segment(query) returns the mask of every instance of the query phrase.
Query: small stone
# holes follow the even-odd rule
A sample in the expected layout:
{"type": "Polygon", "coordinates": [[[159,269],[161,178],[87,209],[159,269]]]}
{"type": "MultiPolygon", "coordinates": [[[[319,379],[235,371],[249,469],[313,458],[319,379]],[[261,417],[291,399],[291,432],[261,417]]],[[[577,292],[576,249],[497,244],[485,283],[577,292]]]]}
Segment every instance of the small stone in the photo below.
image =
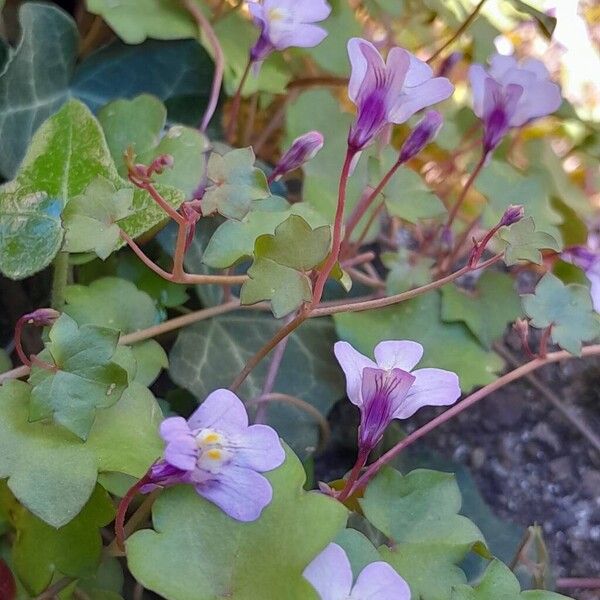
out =
{"type": "Polygon", "coordinates": [[[568,479],[573,475],[574,475],[570,457],[566,456],[562,456],[564,457],[557,458],[551,461],[549,465],[550,470],[555,478],[560,481],[564,481],[568,479]]]}
{"type": "Polygon", "coordinates": [[[473,469],[479,470],[485,463],[487,456],[485,449],[481,447],[475,447],[471,453],[470,462],[473,469]]]}
{"type": "Polygon", "coordinates": [[[555,529],[565,531],[577,525],[578,521],[576,517],[573,513],[569,511],[565,511],[558,514],[553,518],[555,529]]]}
{"type": "Polygon", "coordinates": [[[592,469],[587,469],[583,474],[581,478],[581,489],[584,494],[589,498],[600,497],[600,471],[592,469]]]}
{"type": "Polygon", "coordinates": [[[542,449],[536,442],[530,441],[525,444],[525,452],[528,457],[533,460],[540,461],[546,457],[542,449]]]}
{"type": "Polygon", "coordinates": [[[561,441],[557,434],[551,429],[547,423],[539,422],[531,432],[532,438],[544,443],[556,452],[560,451],[561,447],[561,441]]]}
{"type": "Polygon", "coordinates": [[[513,427],[522,421],[526,403],[519,397],[515,398],[510,398],[502,399],[502,402],[497,402],[495,407],[498,424],[508,428],[513,427]]]}

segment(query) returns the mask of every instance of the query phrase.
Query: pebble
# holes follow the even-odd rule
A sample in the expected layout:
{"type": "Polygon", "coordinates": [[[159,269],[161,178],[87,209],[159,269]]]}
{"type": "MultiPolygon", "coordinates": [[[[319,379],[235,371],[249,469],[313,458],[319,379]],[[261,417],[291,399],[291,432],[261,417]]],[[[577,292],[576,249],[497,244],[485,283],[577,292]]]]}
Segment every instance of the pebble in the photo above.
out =
{"type": "Polygon", "coordinates": [[[581,480],[581,486],[582,490],[587,497],[592,498],[596,497],[596,498],[600,497],[600,471],[592,469],[587,469],[583,474],[581,480]]]}
{"type": "Polygon", "coordinates": [[[551,461],[549,465],[550,470],[554,476],[558,480],[563,481],[567,480],[573,476],[573,469],[571,461],[568,456],[562,456],[564,457],[557,458],[551,461]]]}
{"type": "Polygon", "coordinates": [[[561,442],[559,437],[547,423],[543,422],[539,422],[532,431],[532,438],[538,440],[557,452],[561,450],[561,442]]]}

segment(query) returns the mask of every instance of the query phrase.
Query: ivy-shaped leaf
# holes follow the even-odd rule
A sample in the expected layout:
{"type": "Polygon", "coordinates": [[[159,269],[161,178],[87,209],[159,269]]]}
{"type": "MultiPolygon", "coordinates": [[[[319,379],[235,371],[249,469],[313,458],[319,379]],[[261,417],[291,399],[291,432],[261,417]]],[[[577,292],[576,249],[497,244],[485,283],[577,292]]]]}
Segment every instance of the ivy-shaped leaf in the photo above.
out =
{"type": "Polygon", "coordinates": [[[546,273],[538,283],[533,294],[527,294],[522,296],[523,307],[526,314],[530,317],[532,325],[537,328],[546,328],[551,326],[551,340],[562,348],[575,355],[581,355],[582,342],[590,341],[600,335],[600,321],[598,315],[594,313],[591,296],[587,287],[579,284],[570,284],[566,285],[552,273],[546,273]]]}
{"type": "MultiPolygon", "coordinates": [[[[116,41],[93,53],[75,69],[79,39],[76,23],[69,14],[54,5],[28,1],[20,7],[19,14],[22,35],[13,52],[9,52],[7,63],[0,70],[0,173],[7,178],[13,177],[33,134],[41,123],[53,114],[72,96],[80,98],[94,111],[113,99],[131,97],[147,92],[169,101],[171,118],[191,125],[197,122],[207,101],[210,87],[205,84],[212,79],[213,64],[208,55],[199,44],[192,40],[173,42],[167,45],[152,41],[133,47],[116,41]],[[137,72],[144,72],[144,77],[131,76],[137,72]]],[[[136,6],[137,18],[142,14],[140,6],[136,6]]]]}
{"type": "MultiPolygon", "coordinates": [[[[124,335],[156,325],[159,321],[157,308],[151,298],[129,281],[113,277],[105,277],[93,281],[89,286],[77,285],[67,286],[65,294],[66,305],[64,311],[80,325],[92,325],[117,329],[124,335]]],[[[119,346],[115,359],[119,364],[119,353],[129,351],[134,362],[134,380],[144,385],[150,385],[164,368],[168,368],[168,361],[165,351],[156,340],[148,339],[127,347],[119,346]]]]}
{"type": "Polygon", "coordinates": [[[461,504],[461,495],[454,475],[437,471],[418,469],[404,476],[394,469],[386,468],[370,483],[360,504],[367,520],[392,540],[394,548],[380,547],[380,553],[409,583],[413,597],[425,600],[449,600],[451,585],[466,583],[466,577],[458,565],[474,545],[483,541],[482,533],[468,518],[458,514],[461,504]]]}
{"type": "Polygon", "coordinates": [[[259,169],[254,166],[255,156],[251,147],[232,150],[223,155],[216,153],[211,154],[207,168],[207,177],[213,183],[206,190],[202,200],[202,210],[204,215],[211,214],[217,212],[227,218],[241,220],[249,211],[252,205],[252,201],[266,198],[270,193],[265,174],[259,169]]]}
{"type": "Polygon", "coordinates": [[[163,444],[158,434],[158,427],[163,417],[161,411],[151,393],[144,386],[134,383],[127,389],[118,403],[98,413],[86,442],[82,441],[60,425],[44,422],[31,423],[28,419],[31,388],[26,382],[12,380],[0,386],[0,478],[8,478],[8,485],[14,495],[28,510],[53,527],[62,527],[76,516],[89,499],[95,486],[98,472],[117,472],[140,478],[162,452],[163,444]]]}
{"type": "Polygon", "coordinates": [[[498,233],[498,237],[506,244],[504,260],[507,266],[511,266],[522,261],[532,262],[536,264],[542,264],[542,254],[540,250],[545,249],[549,249],[559,252],[562,246],[548,233],[541,231],[537,231],[533,217],[526,217],[508,227],[502,227],[498,233]]]}
{"type": "Polygon", "coordinates": [[[376,310],[333,315],[339,337],[351,343],[364,354],[371,355],[374,347],[378,342],[388,339],[409,339],[417,341],[425,347],[425,353],[418,367],[434,367],[447,369],[458,373],[462,390],[466,392],[476,386],[486,385],[496,378],[496,373],[502,369],[503,363],[499,356],[493,352],[484,350],[467,328],[462,323],[446,323],[441,320],[441,303],[440,294],[434,292],[423,295],[398,305],[376,310]],[[453,352],[448,352],[448,348],[452,348],[453,352]]]}
{"type": "Polygon", "coordinates": [[[511,276],[504,273],[488,271],[482,275],[478,281],[474,290],[464,290],[453,284],[447,285],[441,288],[442,298],[442,320],[447,321],[463,321],[485,348],[491,348],[492,342],[502,336],[508,324],[515,321],[521,314],[521,304],[515,289],[515,283],[511,276]]]}
{"type": "Polygon", "coordinates": [[[214,505],[201,498],[191,486],[178,486],[163,492],[153,507],[153,530],[138,531],[127,540],[128,564],[133,576],[147,588],[172,600],[195,600],[279,598],[293,600],[316,600],[315,592],[302,575],[304,568],[334,537],[345,524],[347,512],[339,502],[315,492],[305,492],[302,488],[305,478],[304,469],[295,455],[288,449],[285,464],[265,475],[273,487],[273,500],[264,510],[260,518],[252,523],[241,523],[229,517],[214,505]]]}
{"type": "Polygon", "coordinates": [[[274,235],[268,234],[258,237],[255,242],[254,253],[255,258],[248,272],[249,279],[242,287],[240,299],[243,304],[253,304],[263,300],[270,300],[274,316],[278,318],[289,314],[311,299],[312,289],[309,277],[306,273],[323,261],[327,255],[331,240],[329,226],[323,226],[313,230],[301,216],[293,215],[276,227],[274,235]]]}
{"type": "Polygon", "coordinates": [[[103,107],[98,114],[98,118],[104,130],[107,143],[120,175],[126,177],[127,168],[123,159],[124,153],[130,145],[136,154],[136,162],[149,165],[157,155],[168,154],[174,158],[173,166],[153,178],[158,183],[178,188],[184,192],[189,199],[199,185],[203,172],[201,168],[204,153],[209,149],[208,139],[196,129],[179,125],[170,127],[163,135],[167,116],[167,110],[157,97],[147,95],[141,95],[131,100],[119,99],[103,107]]]}
{"type": "MultiPolygon", "coordinates": [[[[133,189],[132,185],[120,178],[111,159],[100,125],[87,108],[80,101],[72,100],[40,127],[34,136],[25,158],[15,179],[0,187],[0,270],[12,278],[22,278],[33,274],[49,264],[60,247],[63,231],[57,224],[50,228],[44,225],[40,234],[36,231],[42,213],[47,217],[49,199],[53,199],[51,215],[57,213],[57,206],[64,207],[70,200],[83,193],[91,182],[100,176],[112,183],[116,189],[133,189]],[[27,241],[47,233],[48,238],[28,246],[27,241]]],[[[132,214],[120,221],[120,225],[131,237],[137,237],[164,219],[165,214],[145,191],[134,188],[132,214]]],[[[160,185],[159,190],[168,202],[177,207],[183,200],[183,193],[160,185]]]]}
{"type": "Polygon", "coordinates": [[[117,222],[129,215],[133,198],[133,189],[124,188],[116,191],[114,184],[100,176],[89,184],[84,193],[70,200],[62,215],[65,231],[64,250],[71,253],[94,251],[98,257],[104,260],[121,244],[120,228],[117,222]]]}
{"type": "Polygon", "coordinates": [[[327,224],[326,219],[306,203],[295,203],[290,206],[282,202],[282,207],[272,210],[264,210],[263,205],[269,201],[265,200],[260,202],[257,208],[253,208],[241,221],[229,220],[220,225],[210,239],[201,258],[203,263],[214,268],[228,268],[243,259],[252,257],[256,240],[259,236],[267,234],[274,234],[276,228],[291,215],[300,215],[313,229],[327,224]]]}
{"type": "MultiPolygon", "coordinates": [[[[190,391],[200,402],[214,389],[228,386],[250,357],[275,334],[282,324],[268,314],[244,312],[221,315],[181,330],[169,356],[171,366],[168,374],[176,384],[190,391]]],[[[325,417],[337,399],[344,396],[344,380],[331,350],[336,337],[331,319],[310,319],[291,335],[273,389],[301,398],[325,417]]],[[[274,428],[302,458],[313,452],[318,442],[318,428],[314,417],[296,407],[273,402],[268,404],[265,421],[274,428]]],[[[260,396],[269,361],[263,361],[250,374],[240,389],[240,396],[251,399],[260,396]]]]}
{"type": "Polygon", "coordinates": [[[476,586],[460,585],[453,590],[450,600],[570,600],[566,597],[556,593],[544,590],[530,590],[521,592],[519,581],[508,567],[498,560],[493,560],[487,568],[482,578],[476,586]]]}
{"type": "Polygon", "coordinates": [[[102,549],[102,539],[99,529],[112,521],[114,517],[114,505],[107,493],[97,485],[89,500],[75,519],[59,529],[50,526],[20,505],[16,505],[11,513],[14,527],[18,531],[13,549],[13,561],[19,577],[30,593],[37,595],[44,591],[55,576],[64,576],[80,578],[93,576],[100,561],[102,549]]]}
{"type": "Polygon", "coordinates": [[[113,329],[85,325],[79,328],[76,322],[64,313],[50,329],[49,338],[44,351],[39,354],[39,358],[51,364],[54,368],[44,368],[33,364],[29,381],[33,387],[29,415],[31,421],[52,418],[82,439],[86,439],[94,421],[96,410],[110,407],[118,401],[128,385],[127,371],[114,362],[114,358],[120,332],[113,329]]]}

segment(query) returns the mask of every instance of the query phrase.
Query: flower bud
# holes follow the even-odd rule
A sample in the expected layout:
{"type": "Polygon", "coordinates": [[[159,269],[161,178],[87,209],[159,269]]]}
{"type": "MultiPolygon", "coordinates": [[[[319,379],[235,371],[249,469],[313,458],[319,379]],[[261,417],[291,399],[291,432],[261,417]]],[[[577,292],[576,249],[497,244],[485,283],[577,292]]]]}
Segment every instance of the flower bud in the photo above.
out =
{"type": "Polygon", "coordinates": [[[271,181],[276,181],[284,174],[298,168],[311,159],[320,151],[324,144],[324,139],[322,134],[317,131],[311,131],[295,139],[290,147],[281,158],[268,179],[271,181]]]}
{"type": "Polygon", "coordinates": [[[500,143],[509,130],[509,116],[502,106],[496,106],[484,120],[484,135],[483,140],[484,152],[487,154],[493,151],[500,143]]]}
{"type": "Polygon", "coordinates": [[[415,127],[409,134],[402,147],[400,153],[399,162],[404,163],[414,157],[426,146],[434,140],[443,124],[443,117],[439,112],[432,110],[427,112],[425,116],[415,127]]]}
{"type": "Polygon", "coordinates": [[[520,205],[510,205],[506,210],[503,215],[499,223],[499,227],[504,226],[509,226],[519,221],[523,218],[524,214],[524,207],[520,205]]]}
{"type": "Polygon", "coordinates": [[[51,308],[41,308],[25,315],[21,318],[25,324],[39,326],[46,326],[51,325],[59,318],[60,314],[59,312],[51,308]]]}

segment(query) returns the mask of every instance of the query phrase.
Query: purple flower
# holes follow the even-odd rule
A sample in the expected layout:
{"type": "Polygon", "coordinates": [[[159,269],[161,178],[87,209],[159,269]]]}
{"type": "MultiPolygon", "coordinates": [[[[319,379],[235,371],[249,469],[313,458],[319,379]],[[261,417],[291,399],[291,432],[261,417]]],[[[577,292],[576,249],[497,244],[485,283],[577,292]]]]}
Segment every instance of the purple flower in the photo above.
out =
{"type": "Polygon", "coordinates": [[[574,246],[569,248],[562,253],[562,258],[582,269],[591,285],[590,291],[595,312],[600,312],[600,248],[597,247],[597,243],[593,235],[589,237],[587,246],[574,246]]]}
{"type": "Polygon", "coordinates": [[[345,552],[338,544],[330,543],[306,568],[303,573],[304,577],[313,587],[319,595],[321,600],[410,600],[411,596],[410,588],[406,582],[387,562],[379,561],[368,564],[361,572],[353,586],[353,576],[349,560],[345,552]]]}
{"type": "Polygon", "coordinates": [[[409,160],[418,154],[421,150],[435,139],[443,124],[443,117],[439,112],[432,110],[427,112],[425,116],[413,129],[408,136],[403,145],[400,152],[399,161],[403,163],[409,160]]]}
{"type": "Polygon", "coordinates": [[[324,144],[324,139],[322,134],[317,131],[311,131],[295,139],[290,147],[284,154],[279,161],[269,177],[270,181],[276,181],[284,174],[298,168],[306,162],[310,160],[320,151],[324,144]]]}
{"type": "Polygon", "coordinates": [[[331,8],[325,0],[263,0],[263,2],[248,2],[248,8],[255,24],[260,28],[260,36],[250,52],[251,60],[257,62],[264,60],[270,53],[276,50],[280,51],[292,46],[307,48],[317,46],[327,35],[327,31],[313,24],[327,18],[331,12],[331,8]]]}
{"type": "Polygon", "coordinates": [[[524,216],[524,207],[521,205],[510,205],[505,211],[497,227],[505,226],[509,226],[521,220],[524,216]]]}
{"type": "Polygon", "coordinates": [[[200,495],[218,506],[231,517],[240,521],[255,521],[272,499],[272,489],[270,483],[260,473],[274,469],[282,464],[285,458],[285,453],[276,432],[266,425],[248,425],[248,417],[243,404],[235,394],[224,388],[211,393],[187,421],[181,417],[172,417],[164,420],[160,428],[160,433],[166,443],[165,456],[150,469],[150,482],[141,488],[142,494],[157,488],[183,483],[192,484],[200,495]]]}
{"type": "Polygon", "coordinates": [[[490,61],[490,67],[487,72],[481,64],[471,65],[469,73],[473,95],[474,112],[484,122],[484,150],[487,154],[496,148],[510,128],[523,126],[535,119],[551,114],[560,106],[562,100],[559,86],[551,81],[549,74],[542,62],[534,59],[527,59],[519,65],[514,57],[495,54],[490,61]]]}
{"type": "Polygon", "coordinates": [[[348,43],[348,51],[352,70],[348,90],[349,97],[357,107],[357,116],[351,128],[348,139],[349,147],[355,151],[359,151],[368,146],[388,123],[403,123],[419,110],[448,98],[453,92],[453,85],[445,78],[433,77],[433,72],[429,66],[402,48],[394,47],[389,51],[386,63],[375,47],[369,42],[360,38],[351,38],[348,43]]]}
{"type": "Polygon", "coordinates": [[[381,439],[386,428],[393,419],[405,419],[411,416],[422,406],[441,406],[453,404],[461,394],[458,377],[455,373],[437,368],[425,368],[412,371],[423,355],[423,348],[419,343],[412,341],[383,341],[374,348],[375,362],[361,354],[348,343],[342,341],[335,344],[334,353],[346,376],[347,392],[349,400],[360,408],[361,420],[359,428],[359,447],[362,453],[368,452],[374,448],[381,439]]]}

